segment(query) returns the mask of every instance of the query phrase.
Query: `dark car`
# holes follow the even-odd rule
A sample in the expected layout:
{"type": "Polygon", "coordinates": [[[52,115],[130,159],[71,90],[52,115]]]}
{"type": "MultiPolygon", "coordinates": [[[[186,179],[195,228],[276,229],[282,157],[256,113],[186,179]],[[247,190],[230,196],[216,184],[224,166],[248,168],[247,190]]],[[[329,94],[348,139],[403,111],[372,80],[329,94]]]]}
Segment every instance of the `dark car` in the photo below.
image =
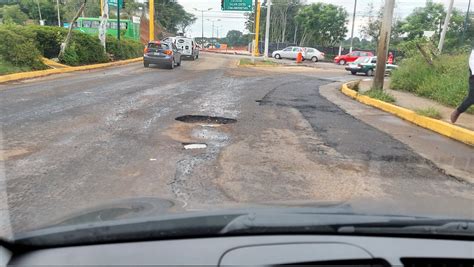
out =
{"type": "Polygon", "coordinates": [[[334,63],[342,65],[356,61],[358,58],[362,57],[373,56],[373,53],[371,52],[359,51],[354,51],[345,55],[336,56],[334,59],[334,63]]]}
{"type": "MultiPolygon", "coordinates": [[[[375,72],[376,65],[377,61],[377,57],[361,57],[354,62],[350,64],[345,68],[346,70],[351,72],[352,75],[356,75],[358,73],[363,73],[368,76],[372,76],[375,72]]],[[[390,74],[394,69],[398,68],[398,66],[393,64],[387,64],[386,67],[386,74],[390,74]]]]}
{"type": "Polygon", "coordinates": [[[144,67],[149,67],[150,64],[162,65],[166,66],[172,70],[175,66],[181,66],[181,53],[176,46],[172,43],[156,41],[150,41],[147,46],[144,50],[144,54],[143,59],[144,67]]]}

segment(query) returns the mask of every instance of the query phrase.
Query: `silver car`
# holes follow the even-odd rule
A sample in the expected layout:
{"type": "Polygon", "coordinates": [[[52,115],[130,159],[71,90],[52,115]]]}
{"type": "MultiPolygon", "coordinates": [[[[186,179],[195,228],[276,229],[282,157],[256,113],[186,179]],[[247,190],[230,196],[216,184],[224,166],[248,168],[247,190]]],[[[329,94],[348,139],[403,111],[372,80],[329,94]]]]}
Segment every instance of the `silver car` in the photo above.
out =
{"type": "Polygon", "coordinates": [[[303,58],[304,56],[304,50],[302,47],[292,46],[284,49],[275,51],[272,53],[272,57],[278,59],[286,58],[291,59],[296,59],[297,56],[299,52],[303,53],[303,58]]]}
{"type": "Polygon", "coordinates": [[[319,49],[308,47],[304,47],[304,51],[303,55],[304,59],[310,60],[314,62],[317,62],[321,60],[324,60],[325,56],[326,55],[318,50],[319,49]]]}
{"type": "Polygon", "coordinates": [[[176,46],[172,43],[163,42],[159,41],[150,41],[144,51],[143,62],[145,67],[147,67],[151,64],[164,65],[173,70],[175,66],[181,66],[181,53],[176,46]]]}

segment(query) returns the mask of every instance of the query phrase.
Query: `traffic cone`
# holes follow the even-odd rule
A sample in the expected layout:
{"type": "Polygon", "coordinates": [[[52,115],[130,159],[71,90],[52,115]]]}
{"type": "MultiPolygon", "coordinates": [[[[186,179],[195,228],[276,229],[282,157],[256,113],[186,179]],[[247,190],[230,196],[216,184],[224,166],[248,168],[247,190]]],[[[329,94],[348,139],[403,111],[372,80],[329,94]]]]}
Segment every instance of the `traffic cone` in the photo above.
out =
{"type": "Polygon", "coordinates": [[[296,63],[302,63],[303,57],[301,52],[298,52],[296,59],[296,63]]]}

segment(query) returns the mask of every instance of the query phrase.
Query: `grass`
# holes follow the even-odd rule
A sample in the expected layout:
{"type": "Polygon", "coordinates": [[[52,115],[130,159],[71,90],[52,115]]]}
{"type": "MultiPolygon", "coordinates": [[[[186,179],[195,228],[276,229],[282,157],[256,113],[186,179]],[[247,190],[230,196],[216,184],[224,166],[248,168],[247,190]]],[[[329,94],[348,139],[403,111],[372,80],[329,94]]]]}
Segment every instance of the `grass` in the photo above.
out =
{"type": "Polygon", "coordinates": [[[255,60],[255,64],[252,63],[251,59],[245,58],[241,58],[239,62],[239,65],[244,66],[275,66],[279,64],[274,62],[273,61],[267,60],[255,60]]]}
{"type": "MultiPolygon", "coordinates": [[[[402,61],[399,68],[392,73],[391,82],[391,88],[395,90],[407,91],[419,96],[434,100],[439,103],[452,107],[456,107],[462,102],[468,91],[468,54],[460,54],[456,55],[442,55],[433,60],[433,65],[431,66],[419,56],[408,58],[402,61]]],[[[474,106],[467,110],[470,113],[474,113],[474,106]]]]}
{"type": "Polygon", "coordinates": [[[428,117],[435,119],[441,119],[442,117],[440,111],[433,107],[429,107],[425,108],[422,108],[413,110],[419,115],[420,115],[428,117]]]}
{"type": "Polygon", "coordinates": [[[0,75],[4,75],[14,73],[28,71],[32,70],[30,69],[32,68],[25,66],[19,67],[11,64],[11,63],[5,61],[0,58],[0,75]]]}
{"type": "Polygon", "coordinates": [[[393,95],[389,94],[384,91],[380,89],[372,89],[363,93],[363,95],[369,96],[369,97],[380,100],[386,102],[391,103],[395,103],[396,101],[395,97],[393,95]]]}

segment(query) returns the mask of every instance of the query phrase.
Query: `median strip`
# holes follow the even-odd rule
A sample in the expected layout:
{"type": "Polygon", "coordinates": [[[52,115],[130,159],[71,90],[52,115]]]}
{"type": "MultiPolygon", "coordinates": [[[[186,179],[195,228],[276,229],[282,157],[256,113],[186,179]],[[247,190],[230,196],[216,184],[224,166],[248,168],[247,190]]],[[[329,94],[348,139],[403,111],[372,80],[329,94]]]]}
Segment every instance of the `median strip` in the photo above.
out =
{"type": "Polygon", "coordinates": [[[89,70],[121,65],[143,61],[142,57],[137,58],[106,63],[97,64],[80,66],[59,68],[57,69],[53,69],[34,71],[17,73],[6,75],[0,76],[0,83],[29,79],[47,76],[55,74],[67,73],[69,72],[89,70]]]}
{"type": "Polygon", "coordinates": [[[404,108],[360,94],[356,91],[349,88],[350,82],[342,85],[341,89],[342,93],[358,101],[367,105],[372,106],[397,116],[405,120],[453,139],[462,142],[471,146],[474,146],[474,131],[469,130],[443,121],[434,119],[424,116],[418,114],[414,111],[404,108]]]}

